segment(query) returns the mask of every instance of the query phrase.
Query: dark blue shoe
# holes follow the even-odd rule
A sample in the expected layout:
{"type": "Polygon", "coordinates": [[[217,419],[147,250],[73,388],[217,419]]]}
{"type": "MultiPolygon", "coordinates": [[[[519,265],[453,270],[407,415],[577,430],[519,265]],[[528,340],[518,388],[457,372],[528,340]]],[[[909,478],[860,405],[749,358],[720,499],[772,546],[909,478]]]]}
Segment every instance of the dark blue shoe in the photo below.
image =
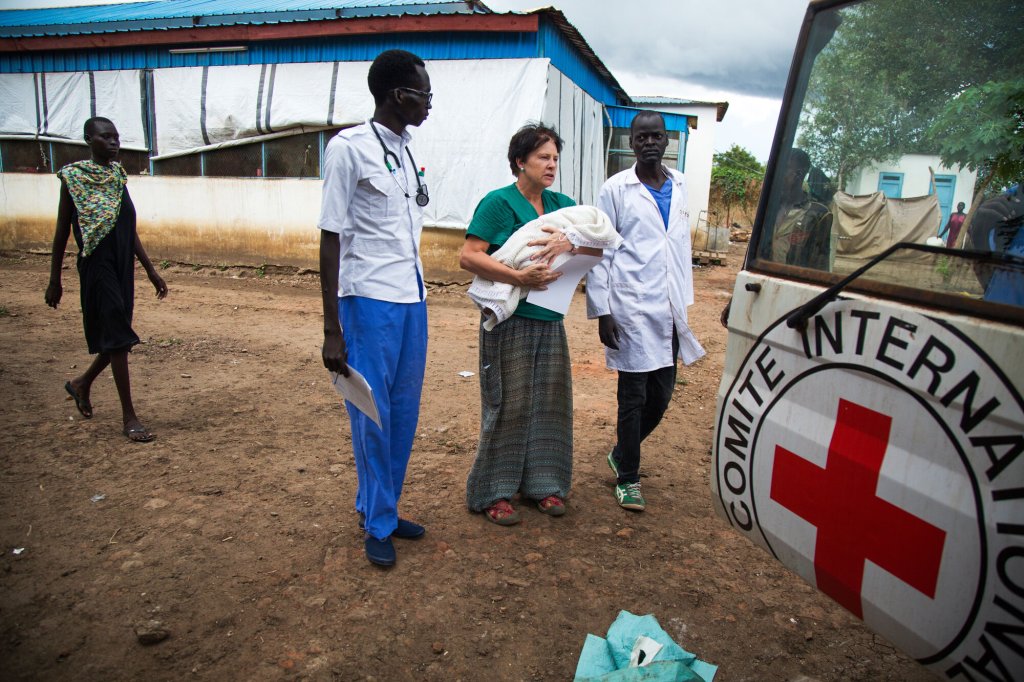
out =
{"type": "Polygon", "coordinates": [[[376,565],[388,567],[393,566],[396,562],[396,553],[390,537],[383,540],[379,540],[367,534],[364,541],[365,552],[368,560],[376,565]]]}
{"type": "Polygon", "coordinates": [[[415,523],[405,519],[399,519],[397,523],[397,527],[392,536],[397,538],[406,539],[417,539],[421,537],[425,534],[425,528],[421,525],[415,523]]]}
{"type": "MultiPolygon", "coordinates": [[[[400,518],[397,523],[397,527],[391,537],[402,539],[417,539],[421,537],[425,534],[425,528],[419,524],[400,518]]],[[[359,511],[359,529],[365,532],[365,515],[359,511]]]]}

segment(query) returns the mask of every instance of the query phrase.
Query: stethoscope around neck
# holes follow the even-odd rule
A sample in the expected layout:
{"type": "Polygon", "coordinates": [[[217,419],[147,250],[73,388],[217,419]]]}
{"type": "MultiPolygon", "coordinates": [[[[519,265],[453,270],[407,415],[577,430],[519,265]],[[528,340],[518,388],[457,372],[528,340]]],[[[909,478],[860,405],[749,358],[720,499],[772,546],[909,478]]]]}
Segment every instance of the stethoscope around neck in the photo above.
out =
{"type": "MultiPolygon", "coordinates": [[[[370,125],[381,146],[384,153],[384,159],[385,165],[395,178],[396,183],[402,191],[406,199],[411,198],[406,189],[400,184],[395,176],[396,172],[396,168],[401,169],[401,163],[398,156],[387,147],[376,127],[376,122],[371,118],[370,125]],[[390,159],[394,159],[394,168],[392,165],[390,159]]],[[[417,166],[411,152],[410,147],[406,146],[405,150],[412,165],[417,186],[415,200],[418,206],[423,207],[427,206],[429,202],[429,197],[426,185],[421,182],[420,175],[416,170],[417,166]]]]}

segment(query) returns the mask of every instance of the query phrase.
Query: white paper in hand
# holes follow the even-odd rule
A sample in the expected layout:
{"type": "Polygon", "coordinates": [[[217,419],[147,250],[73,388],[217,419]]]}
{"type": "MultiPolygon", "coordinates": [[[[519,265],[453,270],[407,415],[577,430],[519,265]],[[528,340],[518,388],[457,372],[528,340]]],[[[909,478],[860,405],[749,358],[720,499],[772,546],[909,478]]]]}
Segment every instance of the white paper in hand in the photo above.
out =
{"type": "Polygon", "coordinates": [[[526,301],[564,315],[567,314],[573,296],[579,283],[586,274],[601,261],[602,257],[582,254],[577,254],[569,259],[554,271],[562,273],[561,277],[547,285],[547,290],[534,289],[529,291],[526,301]]]}
{"type": "Polygon", "coordinates": [[[357,409],[362,412],[381,428],[381,423],[372,389],[363,376],[349,365],[349,376],[347,377],[332,371],[330,373],[332,383],[340,395],[357,409]]]}

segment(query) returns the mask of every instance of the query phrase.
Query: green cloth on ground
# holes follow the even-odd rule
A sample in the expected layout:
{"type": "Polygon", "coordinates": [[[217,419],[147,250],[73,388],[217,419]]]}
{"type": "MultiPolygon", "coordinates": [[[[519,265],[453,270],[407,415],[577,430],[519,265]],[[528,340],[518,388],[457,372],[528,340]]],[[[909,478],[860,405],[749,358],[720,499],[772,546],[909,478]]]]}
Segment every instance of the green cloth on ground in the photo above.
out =
{"type": "Polygon", "coordinates": [[[637,616],[627,611],[621,611],[604,639],[588,633],[577,667],[574,682],[712,682],[717,670],[717,666],[696,659],[695,655],[683,649],[662,629],[653,615],[637,616]],[[651,663],[642,667],[629,667],[631,655],[637,640],[642,637],[652,640],[662,647],[651,657],[651,663]]]}
{"type": "MultiPolygon", "coordinates": [[[[514,183],[507,186],[491,191],[480,202],[475,210],[466,234],[480,239],[490,244],[487,253],[492,253],[502,246],[514,232],[527,223],[540,217],[535,209],[519,191],[514,183]]],[[[523,300],[516,309],[515,316],[544,321],[553,321],[562,320],[564,316],[523,300]]],[[[542,193],[542,203],[545,214],[563,208],[576,205],[575,201],[566,195],[545,189],[542,193]]]]}

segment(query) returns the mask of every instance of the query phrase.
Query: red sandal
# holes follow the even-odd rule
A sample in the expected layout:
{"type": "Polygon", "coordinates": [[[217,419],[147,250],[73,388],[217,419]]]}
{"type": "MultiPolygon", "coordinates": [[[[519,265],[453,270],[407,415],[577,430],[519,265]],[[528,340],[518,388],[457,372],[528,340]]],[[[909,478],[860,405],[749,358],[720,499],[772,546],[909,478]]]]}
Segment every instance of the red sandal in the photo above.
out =
{"type": "Polygon", "coordinates": [[[566,509],[563,499],[555,495],[549,495],[549,496],[537,502],[537,506],[540,511],[545,514],[556,517],[566,514],[566,509]]]}
{"type": "Polygon", "coordinates": [[[521,519],[519,514],[507,499],[501,499],[496,502],[484,510],[485,517],[490,521],[498,525],[505,526],[510,526],[519,523],[521,519]]]}

